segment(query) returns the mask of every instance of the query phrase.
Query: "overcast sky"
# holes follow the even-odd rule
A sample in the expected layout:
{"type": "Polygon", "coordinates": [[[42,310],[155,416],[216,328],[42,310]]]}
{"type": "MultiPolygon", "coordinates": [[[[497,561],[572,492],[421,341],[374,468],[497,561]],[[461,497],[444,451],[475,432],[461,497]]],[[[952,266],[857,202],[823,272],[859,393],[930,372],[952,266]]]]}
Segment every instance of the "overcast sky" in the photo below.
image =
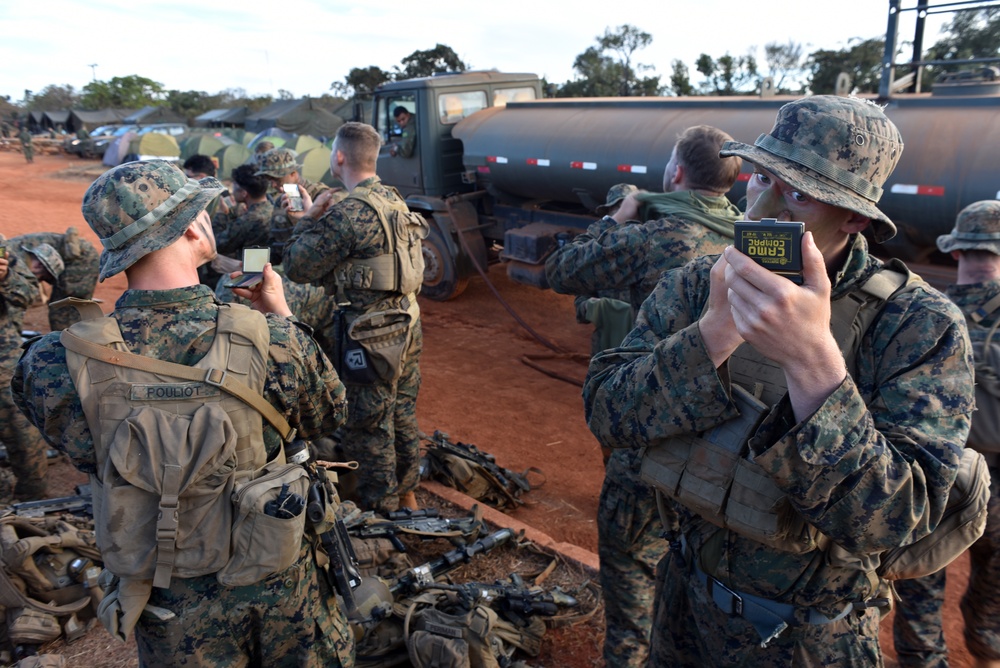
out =
{"type": "MultiPolygon", "coordinates": [[[[281,88],[296,97],[323,95],[334,82],[342,82],[351,68],[375,65],[388,71],[413,51],[433,48],[437,42],[451,47],[473,68],[536,73],[559,85],[575,77],[572,61],[608,29],[629,23],[652,35],[652,45],[636,54],[634,62],[651,65],[667,85],[674,58],[687,63],[694,84],[701,80],[693,65],[700,53],[741,55],[754,48],[762,68],[765,43],[802,43],[805,51],[846,48],[852,39],[884,36],[888,17],[888,0],[693,0],[621,0],[612,3],[503,0],[492,2],[354,2],[311,0],[259,3],[248,0],[177,0],[161,1],[89,0],[48,0],[40,4],[5,0],[0,3],[0,23],[5,37],[0,42],[0,94],[20,102],[26,89],[37,93],[50,84],[73,86],[79,92],[90,80],[136,75],[153,79],[168,89],[203,91],[212,94],[228,89],[243,89],[248,95],[276,95],[281,88]]],[[[924,46],[932,45],[950,14],[928,17],[924,46]]],[[[900,40],[912,40],[915,17],[911,10],[900,14],[900,40]]],[[[904,8],[915,6],[917,0],[904,0],[904,8]]]]}

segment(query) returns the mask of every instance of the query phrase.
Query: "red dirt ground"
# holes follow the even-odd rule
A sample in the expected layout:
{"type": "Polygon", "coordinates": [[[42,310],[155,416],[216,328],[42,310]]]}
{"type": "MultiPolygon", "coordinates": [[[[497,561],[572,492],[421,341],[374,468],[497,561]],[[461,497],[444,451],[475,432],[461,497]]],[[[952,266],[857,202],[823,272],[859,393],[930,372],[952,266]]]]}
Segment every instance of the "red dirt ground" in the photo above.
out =
{"type": "MultiPolygon", "coordinates": [[[[544,356],[550,352],[510,316],[480,277],[474,277],[464,295],[444,304],[421,299],[425,344],[421,367],[423,380],[418,402],[418,421],[424,432],[445,431],[455,440],[472,443],[495,455],[500,465],[519,471],[535,466],[545,472],[546,484],[526,495],[527,504],[509,514],[555,538],[597,552],[596,509],[603,473],[600,449],[584,423],[579,387],[544,374],[521,362],[522,355],[544,356]]],[[[80,201],[92,177],[67,175],[96,163],[62,155],[36,155],[34,164],[28,165],[18,152],[0,152],[0,231],[7,237],[34,231],[62,231],[73,224],[97,245],[80,212],[80,201]]],[[[589,354],[590,326],[575,323],[572,298],[510,282],[501,267],[494,267],[488,275],[505,301],[540,335],[571,353],[589,354]]],[[[962,622],[957,602],[968,578],[968,563],[965,556],[950,567],[945,631],[951,651],[951,666],[959,667],[972,665],[962,639],[962,622]]],[[[104,299],[107,312],[126,285],[123,274],[98,285],[96,297],[104,299]]],[[[582,381],[586,370],[582,363],[565,360],[541,360],[541,365],[582,381]]],[[[887,666],[895,666],[888,618],[881,633],[887,666]]],[[[47,331],[43,308],[33,308],[26,327],[47,331]]],[[[579,665],[598,665],[597,656],[579,665]]]]}

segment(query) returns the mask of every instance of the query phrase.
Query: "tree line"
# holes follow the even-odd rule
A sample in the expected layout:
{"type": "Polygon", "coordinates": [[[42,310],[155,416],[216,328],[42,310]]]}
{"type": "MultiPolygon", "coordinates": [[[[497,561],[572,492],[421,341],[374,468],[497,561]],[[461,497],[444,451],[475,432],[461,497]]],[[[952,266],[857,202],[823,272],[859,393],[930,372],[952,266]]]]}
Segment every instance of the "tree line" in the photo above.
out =
{"type": "MultiPolygon", "coordinates": [[[[546,95],[555,97],[676,96],[709,95],[724,96],[757,94],[763,78],[769,76],[775,92],[784,94],[833,93],[839,73],[848,73],[855,93],[878,92],[885,38],[853,38],[841,49],[822,49],[806,54],[803,46],[793,41],[765,43],[761,62],[753,49],[744,54],[700,55],[694,65],[694,74],[682,60],[674,59],[665,82],[651,65],[640,63],[639,53],[653,42],[652,35],[631,24],[606,29],[604,34],[574,60],[575,77],[561,84],[545,82],[546,95]]],[[[253,113],[278,100],[295,98],[291,92],[279,89],[278,96],[248,96],[244,89],[229,89],[213,94],[200,91],[167,90],[159,82],[137,75],[87,83],[79,93],[71,85],[49,85],[39,92],[27,91],[20,102],[0,96],[0,118],[15,118],[27,111],[116,108],[137,109],[150,105],[165,106],[190,119],[213,109],[246,106],[253,113]]],[[[348,99],[368,99],[379,85],[393,81],[472,69],[448,45],[437,44],[431,49],[414,51],[388,70],[375,66],[352,68],[343,80],[331,82],[329,92],[317,100],[331,111],[348,99]]],[[[943,30],[943,36],[926,51],[925,60],[947,60],[1000,57],[1000,7],[957,12],[943,30]]],[[[942,65],[925,68],[922,81],[924,90],[943,70],[942,65]]]]}

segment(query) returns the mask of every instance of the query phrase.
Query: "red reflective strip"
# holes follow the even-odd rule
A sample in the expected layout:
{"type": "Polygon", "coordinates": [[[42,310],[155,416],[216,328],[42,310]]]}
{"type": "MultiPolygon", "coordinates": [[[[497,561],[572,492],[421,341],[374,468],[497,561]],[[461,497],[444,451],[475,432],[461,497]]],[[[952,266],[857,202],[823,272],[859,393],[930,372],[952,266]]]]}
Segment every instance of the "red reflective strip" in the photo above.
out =
{"type": "Polygon", "coordinates": [[[487,166],[478,166],[476,170],[480,173],[490,173],[490,168],[487,166]]]}
{"type": "Polygon", "coordinates": [[[616,169],[620,172],[631,172],[632,166],[630,165],[618,165],[616,169]]]}
{"type": "Polygon", "coordinates": [[[570,168],[577,169],[582,169],[584,163],[581,161],[571,161],[570,164],[570,168]]]}
{"type": "Polygon", "coordinates": [[[486,162],[495,162],[497,161],[497,157],[495,156],[487,156],[486,160],[488,161],[486,162]]]}
{"type": "Polygon", "coordinates": [[[945,188],[942,186],[932,186],[918,185],[917,190],[917,195],[943,196],[945,192],[945,188]]]}
{"type": "Polygon", "coordinates": [[[538,163],[538,159],[534,158],[529,158],[525,160],[528,165],[537,165],[538,163]]]}
{"type": "Polygon", "coordinates": [[[750,173],[740,173],[737,178],[737,181],[749,181],[750,178],[752,174],[750,173]]]}

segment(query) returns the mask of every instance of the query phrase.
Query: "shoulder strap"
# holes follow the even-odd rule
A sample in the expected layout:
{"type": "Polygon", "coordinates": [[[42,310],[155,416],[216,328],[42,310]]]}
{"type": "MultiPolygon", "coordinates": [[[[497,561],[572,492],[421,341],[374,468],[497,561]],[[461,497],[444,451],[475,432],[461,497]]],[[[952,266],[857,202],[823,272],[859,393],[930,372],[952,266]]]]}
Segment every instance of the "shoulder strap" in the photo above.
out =
{"type": "Polygon", "coordinates": [[[277,410],[244,383],[229,377],[225,370],[211,369],[206,372],[187,366],[102,346],[86,340],[64,329],[60,336],[60,342],[68,349],[79,354],[111,364],[205,383],[218,387],[235,396],[262,414],[278,431],[286,443],[294,439],[295,431],[277,410]]]}
{"type": "Polygon", "coordinates": [[[968,315],[968,318],[972,320],[975,324],[980,324],[982,320],[995,311],[1000,307],[1000,294],[998,294],[980,307],[968,315]]]}
{"type": "Polygon", "coordinates": [[[893,260],[882,267],[863,284],[831,304],[831,330],[840,346],[849,370],[854,374],[857,355],[861,340],[889,299],[901,291],[910,290],[924,283],[921,278],[911,272],[903,263],[893,260]]]}

